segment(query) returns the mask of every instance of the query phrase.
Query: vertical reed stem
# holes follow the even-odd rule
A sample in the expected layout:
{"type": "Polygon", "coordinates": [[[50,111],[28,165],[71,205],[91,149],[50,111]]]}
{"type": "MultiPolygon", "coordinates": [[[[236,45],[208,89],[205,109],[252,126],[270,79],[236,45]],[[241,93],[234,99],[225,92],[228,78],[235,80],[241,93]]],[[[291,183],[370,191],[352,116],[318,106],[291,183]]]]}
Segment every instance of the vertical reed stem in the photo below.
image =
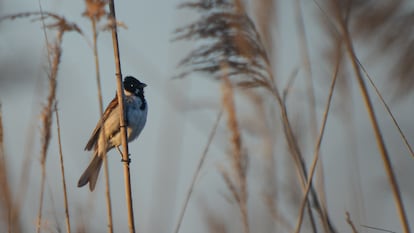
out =
{"type": "Polygon", "coordinates": [[[397,180],[392,167],[391,162],[376,116],[365,82],[362,76],[361,70],[358,64],[356,55],[351,38],[349,34],[348,28],[343,18],[342,18],[337,0],[335,0],[335,7],[337,19],[344,41],[347,52],[352,64],[362,97],[364,101],[366,109],[370,119],[376,140],[377,144],[383,163],[385,170],[387,174],[395,202],[397,210],[404,233],[411,233],[410,229],[407,216],[401,196],[401,194],[397,180]]]}
{"type": "Polygon", "coordinates": [[[63,188],[64,200],[65,213],[66,227],[67,233],[71,233],[70,219],[68,203],[67,190],[66,185],[65,172],[64,167],[63,156],[61,140],[60,124],[58,111],[57,108],[57,103],[55,103],[55,112],[57,128],[58,144],[59,148],[59,152],[61,171],[63,188]]]}
{"type": "MultiPolygon", "coordinates": [[[[105,126],[103,120],[103,113],[104,115],[103,104],[101,87],[100,70],[99,59],[97,45],[97,38],[96,17],[90,17],[92,23],[93,39],[93,47],[95,66],[96,78],[98,93],[98,97],[100,116],[100,121],[102,132],[101,130],[101,135],[105,135],[105,126]]],[[[105,191],[107,211],[108,231],[109,233],[113,233],[113,225],[112,208],[110,190],[109,173],[107,155],[106,150],[103,150],[103,156],[102,154],[104,164],[105,186],[105,191]]],[[[106,147],[106,140],[103,140],[104,144],[104,147],[106,147]]]]}
{"type": "Polygon", "coordinates": [[[117,24],[115,10],[114,0],[110,0],[110,13],[112,24],[112,36],[114,52],[115,64],[116,68],[117,88],[117,94],[118,102],[120,110],[120,127],[122,143],[122,154],[124,171],[125,189],[126,201],[128,212],[128,224],[130,233],[135,233],[133,206],[131,187],[130,179],[130,175],[129,162],[130,164],[127,138],[126,123],[125,119],[124,96],[122,78],[121,66],[119,54],[119,49],[117,29],[117,24]]]}

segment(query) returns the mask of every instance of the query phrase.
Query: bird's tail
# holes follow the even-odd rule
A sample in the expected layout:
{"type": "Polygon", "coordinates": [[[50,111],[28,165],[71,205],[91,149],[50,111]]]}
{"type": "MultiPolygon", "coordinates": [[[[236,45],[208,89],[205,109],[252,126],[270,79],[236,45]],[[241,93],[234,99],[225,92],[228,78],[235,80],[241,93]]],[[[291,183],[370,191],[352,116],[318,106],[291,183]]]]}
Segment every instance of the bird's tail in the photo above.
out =
{"type": "Polygon", "coordinates": [[[78,182],[78,187],[81,187],[85,185],[89,182],[89,187],[91,191],[93,191],[96,185],[96,184],[100,170],[103,161],[101,156],[100,156],[96,153],[88,166],[80,178],[78,182]]]}

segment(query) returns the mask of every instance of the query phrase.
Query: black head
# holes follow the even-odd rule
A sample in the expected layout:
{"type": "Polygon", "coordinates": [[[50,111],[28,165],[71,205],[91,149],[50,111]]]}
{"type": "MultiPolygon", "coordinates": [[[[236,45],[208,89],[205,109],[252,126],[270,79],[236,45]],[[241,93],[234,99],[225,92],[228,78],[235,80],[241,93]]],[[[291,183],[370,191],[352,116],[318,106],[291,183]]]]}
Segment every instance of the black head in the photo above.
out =
{"type": "Polygon", "coordinates": [[[138,93],[143,93],[143,88],[147,86],[146,84],[141,82],[135,78],[131,76],[126,76],[123,82],[124,86],[124,89],[129,92],[133,93],[136,95],[140,94],[138,93]]]}

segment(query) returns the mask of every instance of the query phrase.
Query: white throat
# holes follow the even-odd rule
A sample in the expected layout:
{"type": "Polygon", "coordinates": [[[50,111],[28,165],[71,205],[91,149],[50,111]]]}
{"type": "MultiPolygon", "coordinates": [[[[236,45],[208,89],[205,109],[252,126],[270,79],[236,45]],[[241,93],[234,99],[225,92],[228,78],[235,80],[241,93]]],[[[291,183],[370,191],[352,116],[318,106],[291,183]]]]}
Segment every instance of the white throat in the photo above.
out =
{"type": "Polygon", "coordinates": [[[127,96],[131,96],[134,94],[128,91],[124,90],[124,95],[127,96]]]}

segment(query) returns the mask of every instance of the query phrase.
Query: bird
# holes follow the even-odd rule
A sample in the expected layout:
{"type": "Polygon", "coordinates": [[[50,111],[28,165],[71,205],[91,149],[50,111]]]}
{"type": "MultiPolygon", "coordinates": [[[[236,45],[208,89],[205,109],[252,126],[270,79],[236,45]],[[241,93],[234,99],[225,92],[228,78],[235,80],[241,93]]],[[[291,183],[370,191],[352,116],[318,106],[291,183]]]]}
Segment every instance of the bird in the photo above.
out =
{"type": "MultiPolygon", "coordinates": [[[[115,147],[118,149],[122,142],[120,130],[120,109],[117,96],[112,100],[105,110],[103,115],[104,135],[101,132],[101,122],[98,122],[85,147],[86,152],[93,150],[93,156],[88,166],[81,176],[78,182],[78,187],[82,187],[89,183],[90,192],[94,190],[96,185],[100,169],[102,165],[104,154],[115,147]]],[[[140,134],[146,124],[148,107],[144,94],[144,89],[147,85],[141,82],[137,79],[131,76],[126,76],[123,81],[125,100],[124,108],[125,110],[127,133],[128,142],[135,140],[140,134]]]]}

